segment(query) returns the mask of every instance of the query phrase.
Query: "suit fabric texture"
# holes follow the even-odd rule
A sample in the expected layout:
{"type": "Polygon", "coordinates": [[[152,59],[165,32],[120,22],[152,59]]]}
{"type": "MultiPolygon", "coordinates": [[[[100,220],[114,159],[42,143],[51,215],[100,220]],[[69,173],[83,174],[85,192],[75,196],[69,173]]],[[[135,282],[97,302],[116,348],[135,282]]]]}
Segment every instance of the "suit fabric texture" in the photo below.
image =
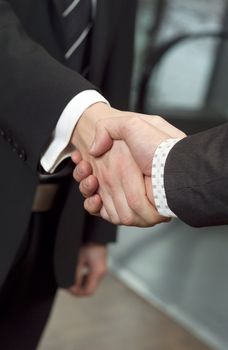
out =
{"type": "Polygon", "coordinates": [[[165,167],[165,187],[168,205],[175,214],[184,222],[192,226],[199,227],[217,225],[228,225],[228,127],[228,123],[225,124],[185,138],[176,144],[170,152],[167,159],[165,167]]]}
{"type": "MultiPolygon", "coordinates": [[[[98,1],[96,19],[93,26],[89,59],[90,69],[88,79],[84,79],[80,74],[65,66],[64,53],[64,41],[61,30],[61,9],[64,5],[64,0],[0,0],[0,69],[1,73],[0,86],[1,95],[0,104],[0,158],[2,162],[0,177],[0,197],[1,219],[0,252],[1,259],[0,272],[0,284],[3,283],[11,267],[29,224],[34,195],[39,180],[38,171],[40,159],[49,142],[56,124],[65,106],[77,94],[86,89],[99,89],[114,107],[125,109],[128,103],[131,77],[135,6],[135,0],[98,1]]],[[[90,217],[84,211],[81,197],[74,182],[69,180],[65,186],[59,206],[59,212],[55,246],[55,272],[58,285],[66,288],[73,283],[78,250],[82,243],[90,241],[104,244],[115,239],[115,228],[99,219],[90,217]]]]}
{"type": "Polygon", "coordinates": [[[117,108],[127,108],[129,98],[132,62],[135,4],[132,0],[97,0],[97,12],[89,42],[83,57],[79,57],[81,50],[77,53],[76,61],[63,59],[67,45],[65,41],[62,13],[69,1],[61,0],[0,0],[0,89],[1,93],[0,106],[0,158],[2,163],[0,175],[0,211],[1,219],[0,252],[1,259],[0,270],[0,347],[6,349],[35,349],[37,345],[52,306],[57,286],[68,287],[74,282],[75,270],[80,245],[90,242],[104,244],[115,240],[115,227],[85,213],[81,196],[74,181],[68,178],[61,182],[61,187],[52,209],[46,213],[31,213],[36,188],[39,182],[40,159],[51,139],[52,133],[63,110],[69,101],[80,92],[89,89],[97,89],[117,108]],[[80,67],[89,64],[88,80],[81,77],[80,67]]]}

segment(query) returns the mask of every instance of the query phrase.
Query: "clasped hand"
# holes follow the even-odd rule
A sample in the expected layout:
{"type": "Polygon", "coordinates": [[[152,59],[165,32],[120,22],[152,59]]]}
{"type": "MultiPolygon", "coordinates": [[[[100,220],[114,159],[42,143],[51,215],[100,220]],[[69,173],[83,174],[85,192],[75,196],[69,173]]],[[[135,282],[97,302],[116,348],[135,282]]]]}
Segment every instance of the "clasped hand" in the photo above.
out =
{"type": "Polygon", "coordinates": [[[146,227],[170,220],[159,215],[155,206],[152,190],[151,172],[154,153],[158,145],[165,140],[171,138],[176,138],[180,139],[186,136],[185,134],[168,123],[161,117],[118,111],[102,103],[98,103],[89,108],[80,119],[71,141],[77,149],[72,156],[72,160],[77,164],[73,174],[76,181],[80,183],[79,189],[85,198],[84,207],[90,214],[100,216],[111,223],[131,226],[146,227]]]}

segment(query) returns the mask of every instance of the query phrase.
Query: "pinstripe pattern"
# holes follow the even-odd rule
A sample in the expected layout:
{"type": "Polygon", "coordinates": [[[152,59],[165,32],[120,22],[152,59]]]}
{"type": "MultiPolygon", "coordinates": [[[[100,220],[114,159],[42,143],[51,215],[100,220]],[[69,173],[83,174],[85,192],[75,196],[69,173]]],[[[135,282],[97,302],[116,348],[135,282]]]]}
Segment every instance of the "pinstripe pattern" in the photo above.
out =
{"type": "MultiPolygon", "coordinates": [[[[65,58],[66,60],[70,58],[80,46],[84,41],[87,37],[89,33],[92,28],[93,24],[96,14],[97,0],[91,0],[92,14],[92,20],[83,31],[80,35],[75,41],[71,47],[69,48],[65,54],[65,58]]],[[[72,12],[72,11],[76,9],[78,4],[79,4],[80,0],[74,0],[64,11],[62,14],[63,17],[65,17],[69,16],[72,12]]]]}
{"type": "Polygon", "coordinates": [[[66,17],[73,11],[80,1],[81,0],[74,0],[64,11],[62,14],[63,17],[66,17]]]}

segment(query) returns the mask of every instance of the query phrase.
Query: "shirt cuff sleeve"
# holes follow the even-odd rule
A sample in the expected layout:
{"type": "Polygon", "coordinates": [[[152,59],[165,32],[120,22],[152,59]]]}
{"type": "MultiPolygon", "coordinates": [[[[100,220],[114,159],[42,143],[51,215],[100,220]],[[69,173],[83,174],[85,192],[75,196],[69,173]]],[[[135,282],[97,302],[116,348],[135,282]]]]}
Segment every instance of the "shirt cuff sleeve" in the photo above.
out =
{"type": "Polygon", "coordinates": [[[51,142],[43,155],[41,159],[41,165],[46,172],[53,173],[58,165],[66,158],[71,156],[72,148],[69,143],[71,138],[72,133],[79,119],[85,110],[92,105],[96,103],[101,102],[108,104],[110,103],[99,93],[95,90],[86,90],[76,95],[67,105],[63,111],[59,119],[55,129],[53,133],[53,137],[51,142]]]}
{"type": "Polygon", "coordinates": [[[180,139],[167,139],[158,146],[156,150],[153,158],[152,167],[151,180],[152,178],[152,187],[153,195],[156,207],[160,215],[167,217],[177,217],[170,209],[168,205],[165,191],[164,182],[164,172],[166,160],[169,153],[176,143],[180,141],[180,139]]]}

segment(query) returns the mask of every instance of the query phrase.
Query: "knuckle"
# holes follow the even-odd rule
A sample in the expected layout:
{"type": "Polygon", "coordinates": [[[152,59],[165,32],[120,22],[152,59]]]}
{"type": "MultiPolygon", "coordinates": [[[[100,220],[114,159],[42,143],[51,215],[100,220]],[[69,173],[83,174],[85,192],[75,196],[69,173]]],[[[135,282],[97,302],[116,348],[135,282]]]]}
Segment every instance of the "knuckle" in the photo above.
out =
{"type": "Polygon", "coordinates": [[[155,120],[160,121],[164,119],[159,115],[155,115],[153,116],[155,120]]]}
{"type": "Polygon", "coordinates": [[[129,206],[132,210],[137,212],[141,207],[141,201],[137,195],[131,195],[128,199],[128,204],[129,206]]]}
{"type": "Polygon", "coordinates": [[[121,218],[121,223],[126,226],[133,226],[134,224],[134,218],[132,214],[130,213],[126,215],[121,218]]]}
{"type": "Polygon", "coordinates": [[[119,225],[120,224],[120,220],[117,216],[113,214],[109,214],[110,219],[111,223],[115,225],[119,225]]]}
{"type": "Polygon", "coordinates": [[[90,213],[92,215],[96,214],[97,213],[97,209],[96,206],[95,206],[90,203],[92,202],[88,200],[90,199],[86,199],[84,202],[84,209],[90,213]]]}
{"type": "Polygon", "coordinates": [[[131,118],[131,123],[139,123],[137,122],[141,119],[135,114],[133,114],[131,118]]]}
{"type": "Polygon", "coordinates": [[[109,208],[109,209],[108,213],[105,208],[103,207],[105,206],[103,206],[100,212],[101,216],[103,219],[108,221],[115,225],[119,225],[120,224],[120,220],[117,214],[116,214],[114,209],[113,208],[109,208]]]}
{"type": "Polygon", "coordinates": [[[153,123],[156,125],[162,123],[164,120],[161,116],[155,115],[153,117],[153,123]]]}
{"type": "Polygon", "coordinates": [[[101,119],[97,121],[96,124],[96,131],[101,130],[99,129],[103,129],[104,123],[105,123],[103,119],[101,119]]]}
{"type": "MultiPolygon", "coordinates": [[[[133,127],[137,126],[140,120],[140,118],[135,114],[129,113],[129,117],[130,119],[129,121],[133,127]]],[[[123,132],[127,134],[129,133],[129,124],[127,123],[123,123],[122,129],[123,127],[123,132]]]]}
{"type": "Polygon", "coordinates": [[[75,168],[73,172],[73,178],[77,181],[78,181],[77,178],[77,168],[75,168]]]}
{"type": "MultiPolygon", "coordinates": [[[[131,125],[137,126],[140,121],[140,118],[136,115],[133,114],[130,121],[131,125]]],[[[127,132],[129,128],[126,122],[126,130],[127,132]]]]}
{"type": "Polygon", "coordinates": [[[87,191],[88,193],[87,188],[86,190],[82,181],[79,186],[79,189],[81,193],[84,197],[87,197],[88,194],[87,191]]]}
{"type": "Polygon", "coordinates": [[[87,178],[80,183],[83,185],[83,189],[88,193],[91,192],[92,188],[93,189],[92,183],[89,178],[87,178]]]}
{"type": "Polygon", "coordinates": [[[82,168],[79,164],[75,169],[75,170],[74,172],[76,181],[78,182],[82,181],[84,176],[82,168]]]}

